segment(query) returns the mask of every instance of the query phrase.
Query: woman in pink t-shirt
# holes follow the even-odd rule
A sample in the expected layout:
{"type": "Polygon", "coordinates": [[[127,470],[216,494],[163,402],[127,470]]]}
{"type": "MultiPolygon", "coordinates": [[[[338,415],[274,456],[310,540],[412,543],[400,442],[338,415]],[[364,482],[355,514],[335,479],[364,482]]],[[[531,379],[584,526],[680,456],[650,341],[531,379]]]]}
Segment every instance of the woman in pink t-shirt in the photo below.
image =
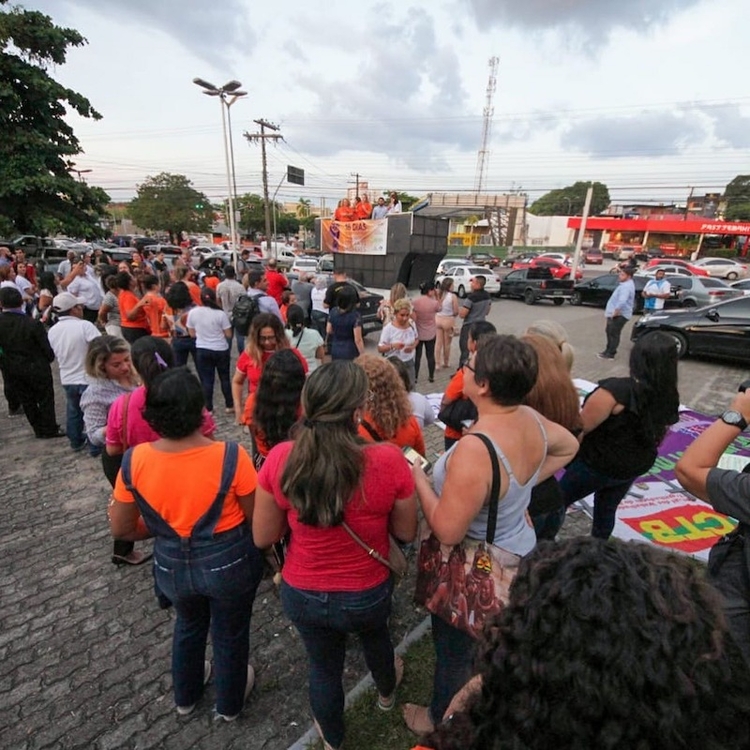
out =
{"type": "Polygon", "coordinates": [[[388,531],[405,542],[415,538],[417,520],[413,478],[408,464],[397,446],[387,443],[366,444],[357,436],[357,427],[367,407],[368,380],[364,370],[348,360],[336,360],[312,372],[302,392],[303,419],[292,442],[279,443],[269,453],[259,475],[253,518],[253,539],[260,548],[276,543],[288,529],[290,537],[280,592],[283,608],[301,635],[310,661],[309,694],[312,711],[326,747],[340,747],[344,738],[344,698],[342,679],[347,633],[357,633],[379,694],[378,707],[389,711],[395,706],[395,693],[404,665],[395,659],[388,626],[391,605],[392,583],[388,567],[367,553],[344,526],[387,559],[389,546],[388,531]]]}
{"type": "Polygon", "coordinates": [[[436,364],[435,357],[435,350],[437,333],[436,314],[441,310],[441,304],[436,300],[434,284],[424,281],[420,286],[420,296],[412,302],[412,317],[416,325],[418,340],[415,352],[415,379],[418,378],[423,347],[425,351],[427,361],[429,382],[433,383],[436,364]]]}
{"type": "MultiPolygon", "coordinates": [[[[121,457],[127,448],[146,442],[152,442],[161,438],[145,420],[142,415],[148,387],[155,377],[165,370],[174,366],[174,353],[166,339],[148,336],[137,340],[131,348],[131,358],[136,371],[140,377],[143,384],[132,392],[120,396],[111,406],[108,415],[106,433],[106,452],[113,457],[121,457]]],[[[204,408],[203,413],[202,434],[207,437],[213,437],[216,427],[211,414],[204,408]]],[[[119,461],[113,463],[115,478],[119,469],[119,461]]]]}

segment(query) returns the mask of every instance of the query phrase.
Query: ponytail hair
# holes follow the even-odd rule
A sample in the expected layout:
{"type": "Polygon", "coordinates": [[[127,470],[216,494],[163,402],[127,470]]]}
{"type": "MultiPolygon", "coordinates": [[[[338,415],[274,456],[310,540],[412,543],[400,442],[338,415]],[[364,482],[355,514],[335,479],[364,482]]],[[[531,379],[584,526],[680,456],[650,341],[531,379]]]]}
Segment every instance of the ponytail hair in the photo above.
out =
{"type": "Polygon", "coordinates": [[[302,332],[305,326],[305,317],[304,312],[300,306],[296,304],[291,304],[287,310],[287,327],[291,332],[293,337],[299,336],[302,332]]]}

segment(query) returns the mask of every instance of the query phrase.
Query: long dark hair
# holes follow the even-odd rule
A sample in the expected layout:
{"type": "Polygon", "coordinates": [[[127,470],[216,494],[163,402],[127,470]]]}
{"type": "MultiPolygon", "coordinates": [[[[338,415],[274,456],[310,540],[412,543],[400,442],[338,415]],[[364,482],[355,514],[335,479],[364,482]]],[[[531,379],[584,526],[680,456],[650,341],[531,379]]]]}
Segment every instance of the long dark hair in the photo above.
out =
{"type": "Polygon", "coordinates": [[[661,442],[669,426],[679,420],[679,401],[677,364],[678,360],[677,350],[673,340],[666,334],[656,331],[636,340],[630,355],[630,375],[634,383],[634,392],[637,408],[645,433],[655,446],[661,442]]]}
{"type": "Polygon", "coordinates": [[[358,436],[353,413],[366,404],[368,381],[364,370],[350,361],[336,360],[321,367],[311,374],[302,392],[302,404],[305,417],[300,426],[282,474],[281,490],[298,513],[299,522],[324,528],[340,524],[343,519],[345,505],[359,486],[364,467],[363,442],[358,436]]]}
{"type": "Polygon", "coordinates": [[[146,389],[150,387],[157,376],[174,365],[174,351],[165,338],[151,336],[140,337],[131,347],[131,358],[136,371],[140,377],[146,389]]]}
{"type": "Polygon", "coordinates": [[[302,389],[305,383],[305,370],[299,358],[291,349],[282,349],[272,354],[264,366],[257,390],[252,417],[252,431],[270,448],[283,441],[289,439],[291,429],[298,419],[302,389]]]}
{"type": "Polygon", "coordinates": [[[291,304],[287,310],[287,327],[291,332],[293,337],[299,336],[302,332],[305,326],[305,315],[303,310],[298,304],[291,304]]]}

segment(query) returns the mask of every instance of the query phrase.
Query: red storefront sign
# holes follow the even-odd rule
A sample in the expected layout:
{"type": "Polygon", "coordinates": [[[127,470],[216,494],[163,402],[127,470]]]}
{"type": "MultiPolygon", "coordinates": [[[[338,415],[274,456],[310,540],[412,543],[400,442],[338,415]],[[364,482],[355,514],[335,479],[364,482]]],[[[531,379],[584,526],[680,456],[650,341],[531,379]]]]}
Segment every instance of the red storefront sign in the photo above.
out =
{"type": "MultiPolygon", "coordinates": [[[[601,230],[611,232],[647,232],[657,234],[706,234],[729,235],[750,235],[750,222],[729,222],[717,221],[669,219],[621,219],[601,217],[589,217],[586,223],[586,230],[601,230]]],[[[569,217],[567,224],[568,228],[575,229],[580,229],[581,223],[581,217],[569,217]]]]}

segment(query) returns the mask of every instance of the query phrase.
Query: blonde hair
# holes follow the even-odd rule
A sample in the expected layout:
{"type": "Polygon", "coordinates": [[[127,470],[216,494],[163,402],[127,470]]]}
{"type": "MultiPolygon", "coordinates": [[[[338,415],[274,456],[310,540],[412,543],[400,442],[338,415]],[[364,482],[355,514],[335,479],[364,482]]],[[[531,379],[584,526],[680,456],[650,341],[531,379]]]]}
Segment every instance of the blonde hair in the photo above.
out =
{"type": "Polygon", "coordinates": [[[394,314],[398,312],[403,309],[407,309],[410,313],[412,309],[412,305],[409,299],[404,297],[405,298],[400,298],[393,302],[392,306],[394,314]]]}
{"type": "Polygon", "coordinates": [[[546,338],[554,343],[559,350],[561,354],[568,371],[571,372],[574,361],[575,350],[568,342],[567,338],[567,333],[563,326],[555,321],[549,320],[537,320],[526,329],[525,334],[537,335],[546,338]]]}
{"type": "Polygon", "coordinates": [[[396,370],[384,357],[368,354],[364,354],[355,359],[355,364],[359,365],[365,372],[368,378],[371,395],[367,410],[368,415],[372,420],[377,431],[386,439],[392,438],[400,427],[406,423],[411,416],[412,412],[411,404],[407,391],[396,370]]]}
{"type": "MultiPolygon", "coordinates": [[[[102,379],[107,379],[105,366],[111,355],[116,354],[130,353],[130,346],[125,340],[119,337],[108,335],[102,335],[90,341],[85,360],[85,368],[86,374],[93,378],[102,379]]],[[[131,364],[131,373],[134,377],[135,374],[131,364]]]]}
{"type": "Polygon", "coordinates": [[[398,282],[392,286],[390,290],[390,296],[389,298],[391,305],[395,305],[396,301],[405,298],[407,298],[408,294],[407,290],[404,284],[400,282],[398,282]]]}

